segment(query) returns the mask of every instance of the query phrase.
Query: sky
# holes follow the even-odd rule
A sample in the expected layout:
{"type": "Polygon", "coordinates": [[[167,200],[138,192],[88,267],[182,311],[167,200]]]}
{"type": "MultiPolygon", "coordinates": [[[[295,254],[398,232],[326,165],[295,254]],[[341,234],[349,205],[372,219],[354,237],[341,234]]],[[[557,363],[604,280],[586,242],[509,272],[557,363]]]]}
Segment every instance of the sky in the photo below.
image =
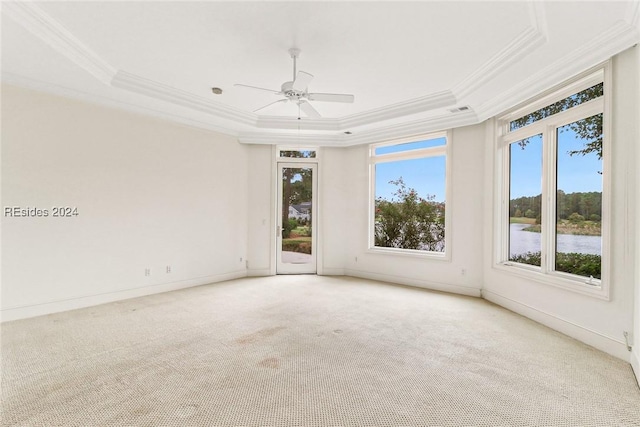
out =
{"type": "MultiPolygon", "coordinates": [[[[445,201],[445,160],[444,156],[376,164],[376,198],[381,196],[390,200],[398,187],[388,182],[402,177],[408,188],[414,188],[420,196],[433,195],[436,201],[445,201]]],[[[597,172],[602,171],[602,163],[594,152],[584,156],[580,155],[568,156],[567,151],[577,150],[583,148],[583,141],[566,125],[558,135],[558,185],[565,193],[602,191],[602,176],[597,172]]],[[[542,136],[538,135],[530,138],[524,150],[514,142],[511,147],[511,198],[526,196],[535,196],[541,194],[542,160],[542,136]]],[[[383,154],[441,145],[445,141],[441,139],[376,148],[376,154],[383,154]]]]}
{"type": "MultiPolygon", "coordinates": [[[[581,149],[585,142],[574,133],[569,127],[565,126],[558,135],[558,171],[557,178],[558,188],[566,193],[602,191],[602,175],[597,172],[602,171],[602,161],[598,159],[596,153],[591,153],[585,156],[579,155],[568,156],[569,151],[581,149]]],[[[529,138],[529,142],[523,150],[517,143],[511,144],[511,186],[510,199],[526,196],[535,196],[541,194],[542,166],[542,135],[537,135],[529,138]]]]}

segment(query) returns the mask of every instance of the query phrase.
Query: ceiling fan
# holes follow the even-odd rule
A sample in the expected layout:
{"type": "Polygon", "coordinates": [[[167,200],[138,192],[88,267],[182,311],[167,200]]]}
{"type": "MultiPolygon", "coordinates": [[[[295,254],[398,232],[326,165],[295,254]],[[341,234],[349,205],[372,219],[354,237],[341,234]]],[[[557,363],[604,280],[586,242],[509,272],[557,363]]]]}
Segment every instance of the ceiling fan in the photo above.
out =
{"type": "Polygon", "coordinates": [[[309,93],[307,88],[314,76],[304,71],[297,71],[297,59],[300,54],[300,50],[296,48],[292,48],[288,51],[293,61],[293,80],[282,83],[280,91],[242,84],[235,84],[234,86],[242,87],[270,92],[277,95],[284,95],[284,99],[277,100],[255,110],[256,112],[274,104],[285,102],[295,102],[299,107],[308,117],[317,118],[321,117],[319,112],[313,107],[309,101],[354,103],[354,95],[348,94],[318,93],[309,93]]]}

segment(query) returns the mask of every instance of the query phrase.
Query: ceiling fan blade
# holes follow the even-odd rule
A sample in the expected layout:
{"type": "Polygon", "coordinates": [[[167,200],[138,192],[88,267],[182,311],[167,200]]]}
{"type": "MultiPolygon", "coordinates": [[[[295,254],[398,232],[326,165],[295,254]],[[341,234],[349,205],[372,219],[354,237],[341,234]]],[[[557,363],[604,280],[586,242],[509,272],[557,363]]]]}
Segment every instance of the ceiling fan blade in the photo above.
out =
{"type": "Polygon", "coordinates": [[[319,112],[309,103],[305,101],[300,101],[299,104],[300,108],[308,117],[315,118],[320,118],[321,116],[319,112]]]}
{"type": "Polygon", "coordinates": [[[332,102],[353,103],[355,98],[354,95],[348,94],[342,94],[320,93],[308,93],[308,99],[313,101],[332,102]]]}
{"type": "Polygon", "coordinates": [[[275,104],[282,102],[285,102],[289,100],[286,97],[285,99],[281,99],[270,103],[266,105],[255,110],[253,110],[254,113],[258,111],[268,107],[275,104]]]}
{"type": "Polygon", "coordinates": [[[310,83],[314,76],[310,74],[303,71],[299,71],[296,76],[294,83],[293,81],[292,89],[298,91],[305,91],[309,83],[310,83]]]}
{"type": "Polygon", "coordinates": [[[281,92],[279,91],[253,86],[241,84],[234,84],[234,86],[238,87],[242,87],[260,90],[269,92],[275,94],[281,94],[281,92]]]}

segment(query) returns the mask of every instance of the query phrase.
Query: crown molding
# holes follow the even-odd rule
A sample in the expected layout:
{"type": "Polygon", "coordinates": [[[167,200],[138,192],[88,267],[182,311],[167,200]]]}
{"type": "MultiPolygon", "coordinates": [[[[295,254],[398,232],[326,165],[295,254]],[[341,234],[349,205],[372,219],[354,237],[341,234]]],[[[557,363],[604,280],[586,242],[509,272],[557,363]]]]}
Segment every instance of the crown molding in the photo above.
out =
{"type": "Polygon", "coordinates": [[[238,109],[211,101],[207,98],[195,95],[185,91],[120,70],[116,74],[112,81],[112,86],[175,104],[194,110],[212,114],[225,119],[234,121],[241,124],[255,126],[256,124],[256,114],[248,113],[238,109]]]}
{"type": "Polygon", "coordinates": [[[275,133],[241,133],[238,138],[240,142],[245,144],[294,145],[335,146],[346,147],[390,140],[402,137],[409,137],[435,131],[470,125],[479,123],[476,113],[470,110],[465,112],[447,114],[429,119],[418,120],[396,124],[352,135],[338,134],[331,135],[315,134],[275,133]]]}
{"type": "Polygon", "coordinates": [[[341,131],[340,119],[328,118],[308,119],[304,117],[300,118],[277,116],[258,116],[256,123],[256,127],[266,129],[310,130],[327,131],[341,131]]]}
{"type": "Polygon", "coordinates": [[[640,30],[640,1],[637,0],[630,3],[627,11],[625,17],[625,21],[630,25],[640,30]]]}
{"type": "Polygon", "coordinates": [[[341,135],[327,135],[305,134],[299,135],[292,133],[269,133],[249,132],[247,133],[241,133],[238,137],[239,142],[245,144],[271,145],[290,146],[299,146],[303,145],[314,146],[343,146],[341,135]]]}
{"type": "Polygon", "coordinates": [[[487,82],[495,77],[502,72],[507,69],[539,47],[547,42],[547,36],[538,29],[533,27],[528,27],[511,42],[471,74],[453,87],[452,90],[456,97],[460,100],[466,97],[480,88],[487,82]]]}
{"type": "Polygon", "coordinates": [[[350,135],[341,135],[344,142],[343,146],[350,146],[382,142],[390,140],[418,135],[430,132],[439,131],[476,124],[479,123],[477,115],[472,109],[464,112],[451,113],[427,119],[423,119],[400,123],[363,132],[350,135]]]}
{"type": "Polygon", "coordinates": [[[53,18],[32,2],[24,2],[13,1],[2,3],[2,12],[6,14],[28,31],[35,35],[81,68],[88,72],[102,83],[109,85],[117,70],[105,61],[96,53],[78,39],[53,18]]]}
{"type": "Polygon", "coordinates": [[[1,75],[2,79],[2,83],[26,89],[54,95],[61,97],[130,113],[137,114],[156,119],[160,119],[186,126],[191,128],[219,133],[225,135],[237,137],[239,133],[233,130],[189,117],[170,113],[142,106],[135,104],[127,103],[109,98],[83,92],[47,82],[39,81],[3,71],[1,75]]]}
{"type": "Polygon", "coordinates": [[[455,105],[457,100],[452,91],[446,90],[406,101],[352,115],[339,119],[339,130],[346,130],[360,126],[379,122],[395,118],[411,115],[449,106],[455,105]]]}
{"type": "MultiPolygon", "coordinates": [[[[640,1],[630,3],[625,18],[597,38],[481,105],[472,110],[417,120],[415,115],[454,105],[465,105],[464,98],[476,91],[547,41],[547,26],[544,2],[532,0],[528,2],[530,25],[511,42],[451,89],[340,118],[302,119],[287,117],[262,116],[212,101],[208,99],[113,67],[73,35],[33,2],[2,2],[2,11],[27,30],[104,84],[183,107],[194,112],[209,114],[224,120],[259,129],[284,131],[277,133],[241,133],[240,142],[278,144],[300,142],[301,135],[286,134],[286,130],[299,130],[338,133],[334,135],[306,133],[303,137],[305,143],[348,146],[373,142],[453,127],[470,125],[496,115],[605,60],[640,41],[639,21],[640,1]],[[384,125],[385,121],[403,117],[410,121],[384,125]],[[377,125],[375,129],[358,132],[358,126],[377,125]],[[353,135],[341,134],[345,130],[353,131],[353,135]]],[[[44,91],[174,121],[191,126],[235,136],[239,133],[198,119],[189,118],[188,110],[182,115],[117,101],[41,82],[36,85],[25,84],[24,80],[16,85],[35,87],[44,91]]],[[[14,82],[18,80],[15,76],[8,79],[14,82]]]]}
{"type": "Polygon", "coordinates": [[[478,117],[480,121],[496,116],[517,105],[588,69],[596,66],[608,60],[615,55],[632,46],[640,41],[640,34],[635,27],[624,21],[618,21],[616,24],[596,38],[564,56],[559,60],[525,79],[515,86],[495,96],[491,99],[477,107],[478,117]]]}

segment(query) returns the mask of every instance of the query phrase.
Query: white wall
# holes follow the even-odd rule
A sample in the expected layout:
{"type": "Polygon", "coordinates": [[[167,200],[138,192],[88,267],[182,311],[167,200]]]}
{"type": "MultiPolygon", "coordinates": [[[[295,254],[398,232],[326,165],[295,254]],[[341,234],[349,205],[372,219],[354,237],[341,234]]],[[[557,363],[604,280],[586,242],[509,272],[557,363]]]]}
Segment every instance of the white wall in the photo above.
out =
{"type": "Polygon", "coordinates": [[[637,94],[629,88],[635,87],[639,70],[632,50],[627,50],[613,59],[613,85],[612,158],[612,266],[610,302],[521,278],[493,268],[491,257],[492,252],[493,218],[493,173],[494,145],[489,139],[486,144],[485,197],[485,263],[483,295],[488,299],[628,361],[629,354],[625,345],[623,331],[632,331],[633,314],[634,260],[634,225],[638,218],[636,209],[634,181],[636,167],[633,147],[638,139],[637,128],[637,94]]]}
{"type": "Polygon", "coordinates": [[[262,276],[274,274],[275,264],[273,258],[275,246],[275,213],[274,164],[275,153],[271,146],[263,145],[247,145],[249,164],[248,168],[249,180],[248,201],[249,206],[248,245],[248,274],[254,276],[262,276]]]}
{"type": "Polygon", "coordinates": [[[2,206],[39,207],[50,210],[54,206],[72,206],[78,208],[78,216],[70,218],[2,218],[2,319],[9,320],[246,275],[245,264],[238,259],[247,255],[247,149],[233,138],[81,102],[5,85],[2,94],[2,206]],[[151,268],[151,276],[145,277],[145,268],[151,268]],[[165,273],[169,264],[172,273],[165,273]]]}
{"type": "MultiPolygon", "coordinates": [[[[275,173],[275,151],[272,146],[260,145],[247,145],[249,164],[249,228],[248,245],[249,275],[260,276],[275,274],[275,202],[276,194],[274,177],[275,173]]],[[[345,239],[343,231],[347,217],[344,213],[346,188],[344,184],[345,174],[344,149],[323,147],[318,150],[319,167],[318,172],[318,194],[315,195],[318,206],[318,259],[317,268],[318,274],[331,275],[344,275],[345,239]]]]}
{"type": "Polygon", "coordinates": [[[452,149],[451,159],[453,198],[447,201],[447,208],[452,214],[452,223],[448,230],[451,234],[451,261],[436,260],[412,256],[375,253],[368,251],[369,176],[368,167],[368,151],[366,146],[349,148],[344,155],[346,195],[343,203],[347,208],[346,225],[342,242],[348,241],[346,256],[345,274],[434,289],[479,296],[482,282],[482,238],[480,229],[484,188],[483,183],[484,124],[454,129],[450,141],[452,149]]]}
{"type": "MultiPolygon", "coordinates": [[[[640,78],[636,78],[636,85],[635,122],[637,127],[636,131],[635,146],[636,194],[636,206],[635,210],[636,232],[636,259],[635,264],[636,268],[635,281],[635,303],[633,332],[633,350],[631,358],[631,363],[635,372],[636,378],[640,384],[640,223],[640,191],[640,120],[637,118],[640,117],[640,78]]],[[[636,45],[634,49],[636,64],[636,70],[640,71],[640,48],[636,45]]]]}
{"type": "Polygon", "coordinates": [[[350,191],[350,183],[347,176],[347,171],[351,168],[345,158],[345,149],[324,147],[320,153],[319,186],[319,213],[320,255],[319,272],[326,275],[343,275],[347,253],[346,248],[348,241],[347,232],[351,219],[346,210],[347,205],[346,200],[350,191]]]}

